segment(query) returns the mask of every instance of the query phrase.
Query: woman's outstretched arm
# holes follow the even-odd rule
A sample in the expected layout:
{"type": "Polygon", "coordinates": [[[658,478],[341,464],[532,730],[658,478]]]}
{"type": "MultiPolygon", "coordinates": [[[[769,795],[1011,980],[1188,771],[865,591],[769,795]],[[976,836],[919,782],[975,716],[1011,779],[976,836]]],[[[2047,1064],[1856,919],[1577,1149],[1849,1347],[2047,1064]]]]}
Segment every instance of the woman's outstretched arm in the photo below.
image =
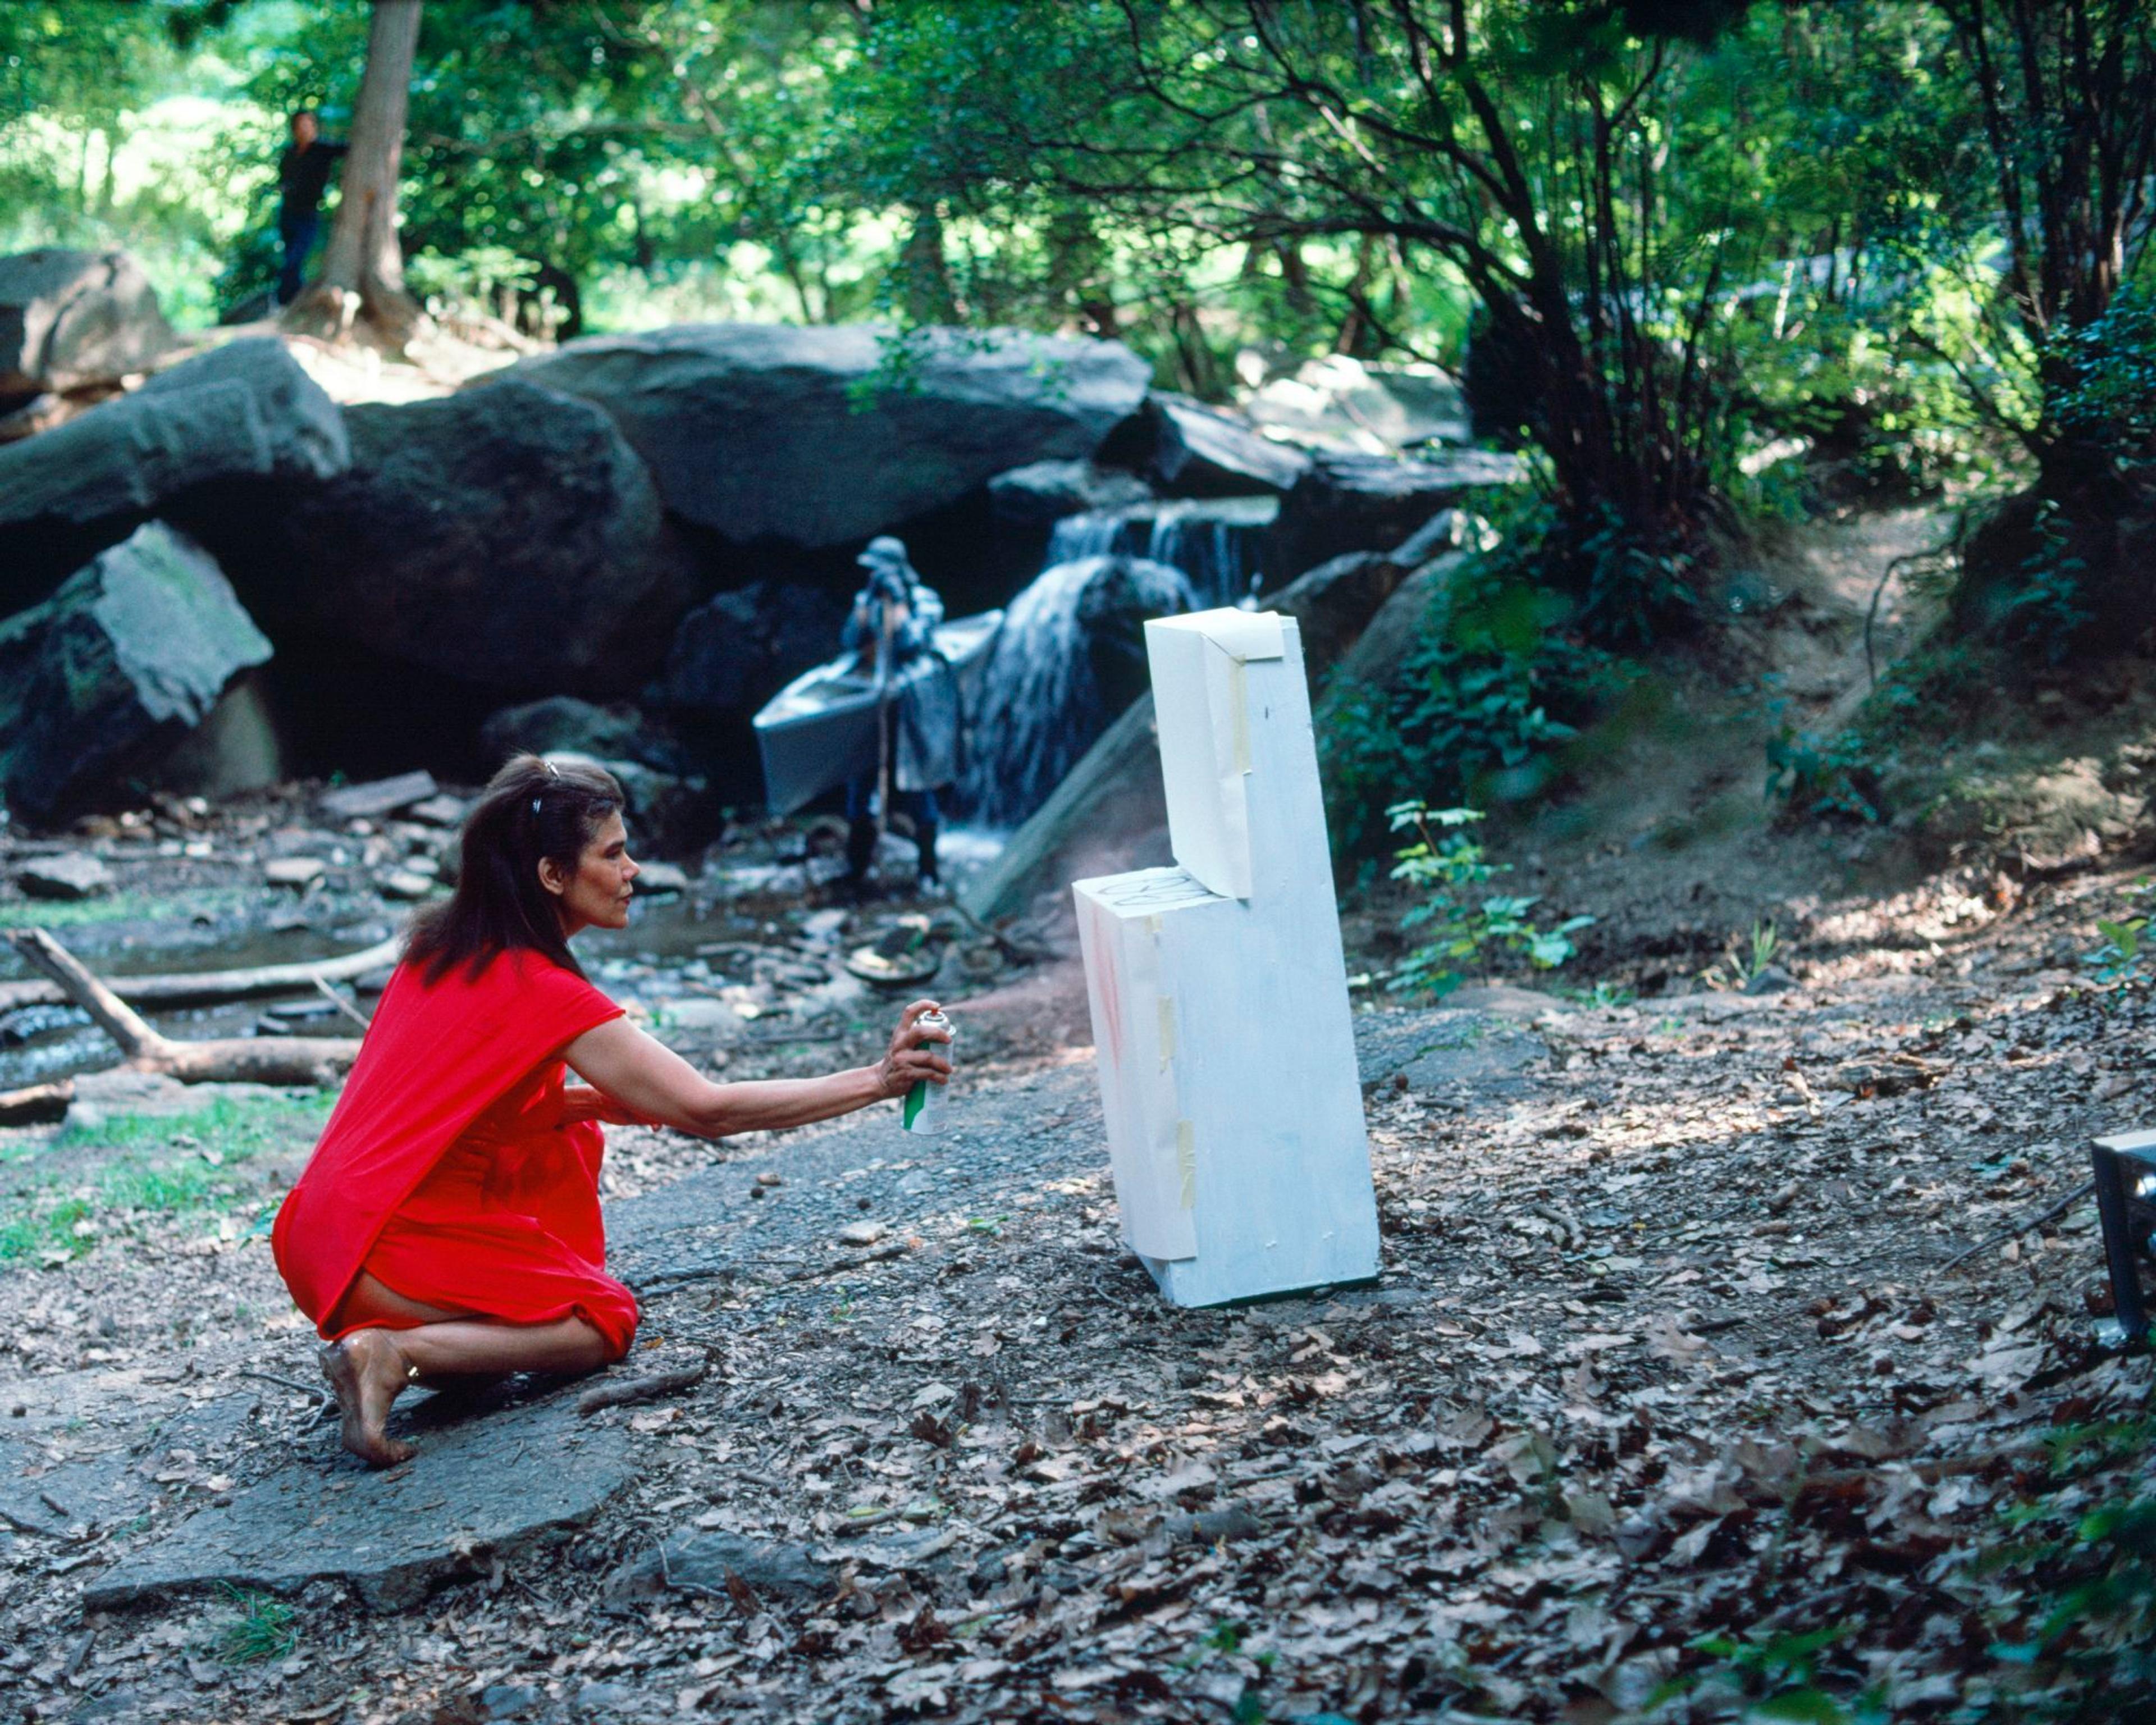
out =
{"type": "Polygon", "coordinates": [[[903,1093],[921,1078],[945,1083],[951,1066],[936,1044],[940,1034],[923,1029],[917,1022],[936,1003],[921,999],[906,1008],[880,1062],[813,1079],[761,1081],[721,1085],[702,1077],[686,1060],[623,1019],[615,1019],[577,1038],[563,1052],[567,1065],[593,1086],[642,1117],[705,1137],[801,1125],[842,1115],[903,1093]]]}

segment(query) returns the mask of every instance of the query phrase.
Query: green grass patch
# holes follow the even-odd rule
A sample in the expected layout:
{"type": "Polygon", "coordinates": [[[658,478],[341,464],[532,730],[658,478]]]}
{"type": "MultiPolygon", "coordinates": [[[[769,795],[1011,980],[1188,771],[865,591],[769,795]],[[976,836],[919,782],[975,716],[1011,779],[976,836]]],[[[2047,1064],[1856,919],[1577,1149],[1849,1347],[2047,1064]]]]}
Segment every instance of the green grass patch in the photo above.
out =
{"type": "Polygon", "coordinates": [[[66,1127],[42,1154],[50,1157],[93,1148],[110,1153],[94,1171],[78,1181],[56,1173],[45,1182],[8,1196],[0,1211],[0,1265],[52,1254],[75,1256],[108,1231],[110,1219],[142,1212],[178,1216],[200,1211],[218,1218],[254,1203],[234,1183],[234,1171],[264,1153],[302,1147],[317,1137],[334,1096],[304,1094],[258,1099],[217,1098],[201,1110],[174,1116],[116,1115],[95,1126],[66,1127]]]}
{"type": "Polygon", "coordinates": [[[216,1649],[218,1660],[229,1666],[263,1663],[288,1656],[297,1645],[298,1635],[293,1623],[297,1613],[292,1604],[259,1590],[228,1586],[223,1589],[236,1614],[218,1633],[216,1649]]]}
{"type": "Polygon", "coordinates": [[[162,896],[126,891],[79,901],[23,900],[0,904],[0,929],[36,927],[58,928],[99,925],[131,921],[190,919],[198,916],[221,917],[236,913],[248,902],[250,894],[237,888],[214,888],[162,896]]]}

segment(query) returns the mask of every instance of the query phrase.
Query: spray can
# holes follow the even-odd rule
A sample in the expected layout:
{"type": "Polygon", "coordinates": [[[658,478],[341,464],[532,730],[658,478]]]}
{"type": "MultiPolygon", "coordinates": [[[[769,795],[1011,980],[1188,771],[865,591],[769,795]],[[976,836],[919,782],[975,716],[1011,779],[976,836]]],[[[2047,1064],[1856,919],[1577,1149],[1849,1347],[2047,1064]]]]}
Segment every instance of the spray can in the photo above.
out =
{"type": "MultiPolygon", "coordinates": [[[[942,1117],[942,1106],[938,1098],[939,1087],[923,1078],[911,1086],[901,1101],[901,1128],[906,1132],[927,1135],[940,1134],[944,1129],[942,1117]]],[[[916,1021],[923,1029],[950,1031],[949,1020],[940,1010],[930,1010],[916,1021]]],[[[954,1060],[954,1043],[929,1044],[947,1060],[954,1060]]]]}

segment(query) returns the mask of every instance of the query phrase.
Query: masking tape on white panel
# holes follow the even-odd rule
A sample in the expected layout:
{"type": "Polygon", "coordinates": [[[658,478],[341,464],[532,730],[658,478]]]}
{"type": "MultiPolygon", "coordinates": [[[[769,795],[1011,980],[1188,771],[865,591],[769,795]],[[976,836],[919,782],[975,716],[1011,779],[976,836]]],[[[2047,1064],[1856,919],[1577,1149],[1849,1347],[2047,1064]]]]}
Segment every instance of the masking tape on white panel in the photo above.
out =
{"type": "Polygon", "coordinates": [[[1176,1137],[1177,1160],[1181,1182],[1180,1206],[1186,1210],[1195,1209],[1195,1173],[1194,1128],[1188,1120],[1181,1120],[1177,1122],[1176,1137]]]}
{"type": "Polygon", "coordinates": [[[1159,1065],[1164,1071],[1172,1063],[1175,1051],[1175,1034],[1173,998],[1163,994],[1158,1000],[1158,1018],[1159,1065]]]}

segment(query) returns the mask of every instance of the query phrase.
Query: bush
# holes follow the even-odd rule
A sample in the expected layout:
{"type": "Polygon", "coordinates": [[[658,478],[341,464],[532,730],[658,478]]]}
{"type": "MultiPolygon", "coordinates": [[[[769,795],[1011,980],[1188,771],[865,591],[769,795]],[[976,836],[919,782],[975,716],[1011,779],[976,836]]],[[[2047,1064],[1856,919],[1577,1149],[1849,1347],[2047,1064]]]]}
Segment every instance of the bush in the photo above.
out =
{"type": "Polygon", "coordinates": [[[1486,896],[1476,901],[1470,892],[1507,869],[1487,862],[1481,847],[1466,829],[1484,818],[1480,811],[1462,808],[1432,809],[1419,800],[1395,803],[1386,810],[1392,832],[1413,834],[1410,842],[1397,850],[1390,877],[1421,889],[1424,897],[1400,919],[1402,931],[1421,931],[1425,937],[1387,978],[1388,991],[1442,997],[1460,985],[1486,953],[1505,950],[1523,955],[1536,969],[1561,968],[1576,951],[1570,936],[1594,922],[1591,916],[1576,916],[1551,927],[1537,928],[1529,919],[1536,896],[1486,896]]]}
{"type": "Polygon", "coordinates": [[[1577,609],[1536,579],[1542,541],[1523,552],[1511,549],[1517,534],[1475,556],[1434,605],[1419,640],[1389,687],[1342,686],[1328,691],[1327,724],[1321,739],[1333,842],[1343,856],[1371,858],[1396,829],[1382,815],[1404,787],[1413,788],[1425,803],[1441,805],[1524,801],[1548,788],[1560,768],[1563,749],[1630,679],[1628,669],[1607,651],[1588,643],[1574,625],[1577,609]]]}

